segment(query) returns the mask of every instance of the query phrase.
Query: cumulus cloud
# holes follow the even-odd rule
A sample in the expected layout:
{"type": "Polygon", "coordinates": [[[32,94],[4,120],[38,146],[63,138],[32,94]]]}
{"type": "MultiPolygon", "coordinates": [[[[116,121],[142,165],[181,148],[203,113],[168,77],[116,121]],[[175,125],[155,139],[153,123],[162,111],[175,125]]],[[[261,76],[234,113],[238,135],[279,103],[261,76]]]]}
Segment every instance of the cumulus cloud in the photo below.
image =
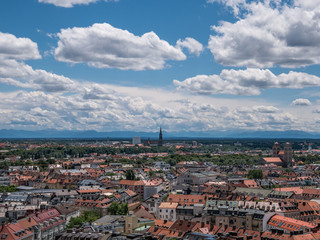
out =
{"type": "Polygon", "coordinates": [[[195,54],[193,55],[199,56],[200,54],[203,50],[203,45],[195,39],[188,37],[183,40],[179,39],[176,44],[177,47],[183,49],[181,48],[186,48],[189,52],[191,54],[195,54]]]}
{"type": "MultiPolygon", "coordinates": [[[[92,3],[94,3],[99,1],[101,0],[39,0],[40,3],[43,3],[52,4],[56,6],[61,7],[70,8],[75,6],[76,5],[88,5],[92,3]]],[[[105,0],[106,2],[111,1],[119,1],[117,0],[105,0]]]]}
{"type": "Polygon", "coordinates": [[[4,83],[10,85],[23,88],[30,88],[32,89],[50,92],[71,91],[75,89],[76,83],[72,80],[66,77],[48,72],[44,70],[34,70],[31,66],[26,64],[20,60],[37,59],[41,58],[36,43],[27,38],[18,38],[12,34],[0,33],[0,83],[4,83]]]}
{"type": "Polygon", "coordinates": [[[194,77],[188,78],[183,81],[174,80],[173,82],[177,89],[190,92],[197,94],[221,94],[244,95],[258,95],[261,93],[261,89],[276,88],[301,88],[315,86],[320,86],[320,78],[316,76],[305,73],[291,71],[287,74],[283,73],[279,75],[273,74],[270,70],[256,69],[249,68],[245,70],[224,70],[218,75],[198,75],[194,77]]]}
{"type": "Polygon", "coordinates": [[[299,99],[295,99],[291,104],[291,105],[296,106],[310,106],[311,104],[311,103],[308,99],[304,99],[300,98],[299,99]]]}
{"type": "Polygon", "coordinates": [[[211,27],[216,33],[210,37],[208,46],[216,61],[221,64],[231,66],[242,66],[263,68],[275,66],[288,67],[301,67],[320,63],[320,50],[319,46],[320,42],[320,29],[319,25],[320,15],[320,4],[319,0],[314,1],[294,0],[291,5],[281,1],[274,0],[253,2],[253,1],[212,0],[209,2],[219,2],[233,8],[237,16],[240,19],[234,23],[223,21],[218,25],[211,27]],[[241,14],[237,14],[238,9],[241,14]]]}
{"type": "Polygon", "coordinates": [[[0,60],[0,82],[18,87],[25,88],[29,88],[49,92],[74,91],[77,84],[72,80],[66,77],[48,72],[44,70],[35,70],[30,66],[24,63],[13,60],[0,60]]]}
{"type": "Polygon", "coordinates": [[[37,44],[31,40],[27,38],[18,38],[12,34],[0,32],[0,59],[12,59],[21,60],[36,59],[40,59],[41,57],[38,50],[37,44]]]}
{"type": "Polygon", "coordinates": [[[218,3],[226,5],[226,6],[231,8],[236,16],[237,15],[238,15],[241,8],[243,8],[244,5],[246,5],[246,0],[207,0],[207,3],[216,3],[214,2],[218,3]]]}
{"type": "Polygon", "coordinates": [[[180,49],[170,45],[169,43],[161,39],[153,32],[146,33],[141,36],[137,36],[125,30],[116,28],[106,23],[101,24],[95,24],[86,28],[73,28],[63,29],[57,34],[59,38],[58,46],[55,50],[55,58],[59,61],[73,63],[86,63],[90,66],[98,68],[116,68],[124,70],[155,70],[164,68],[166,61],[171,60],[181,61],[186,59],[185,55],[180,49]]]}
{"type": "MultiPolygon", "coordinates": [[[[179,104],[167,104],[164,106],[153,100],[147,100],[141,97],[123,96],[117,92],[111,93],[113,99],[91,98],[93,99],[84,98],[83,94],[77,94],[67,95],[47,93],[39,91],[20,91],[11,93],[4,93],[0,95],[0,126],[4,128],[20,128],[24,129],[27,124],[29,129],[41,129],[46,128],[83,130],[84,129],[94,129],[100,131],[120,130],[153,131],[155,127],[160,125],[165,126],[168,131],[178,131],[186,129],[193,131],[218,130],[235,129],[239,128],[246,129],[262,129],[266,130],[270,129],[279,130],[296,124],[298,120],[292,115],[273,106],[255,105],[248,107],[234,106],[234,108],[220,107],[212,103],[200,103],[194,100],[184,101],[180,101],[179,104]]],[[[101,90],[107,92],[109,87],[101,85],[101,90]]],[[[95,87],[87,84],[86,88],[93,88],[95,87]]]]}

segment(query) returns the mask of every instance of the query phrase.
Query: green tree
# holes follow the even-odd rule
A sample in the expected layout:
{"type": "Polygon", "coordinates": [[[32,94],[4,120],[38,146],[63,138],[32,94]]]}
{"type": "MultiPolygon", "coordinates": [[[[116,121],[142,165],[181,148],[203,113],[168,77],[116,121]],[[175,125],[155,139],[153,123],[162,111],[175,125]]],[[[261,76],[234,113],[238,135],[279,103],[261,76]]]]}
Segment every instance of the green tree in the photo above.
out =
{"type": "Polygon", "coordinates": [[[81,227],[84,223],[88,222],[91,223],[95,221],[100,218],[100,216],[99,212],[95,211],[85,211],[83,214],[78,217],[73,218],[73,216],[70,220],[69,225],[68,223],[67,228],[81,227]]]}
{"type": "Polygon", "coordinates": [[[120,205],[118,209],[117,215],[126,215],[128,212],[128,203],[124,203],[120,205]]]}
{"type": "Polygon", "coordinates": [[[263,177],[263,175],[262,170],[258,169],[256,170],[249,170],[247,178],[248,177],[250,179],[262,179],[263,177]]]}
{"type": "Polygon", "coordinates": [[[113,202],[108,209],[109,213],[112,215],[117,215],[117,214],[119,210],[119,203],[115,202],[113,202]]]}
{"type": "Polygon", "coordinates": [[[126,180],[135,180],[136,179],[135,174],[133,170],[129,169],[128,171],[127,169],[125,176],[126,176],[126,180]]]}
{"type": "Polygon", "coordinates": [[[151,178],[155,176],[155,171],[154,171],[150,169],[148,174],[149,174],[150,179],[151,178]]]}

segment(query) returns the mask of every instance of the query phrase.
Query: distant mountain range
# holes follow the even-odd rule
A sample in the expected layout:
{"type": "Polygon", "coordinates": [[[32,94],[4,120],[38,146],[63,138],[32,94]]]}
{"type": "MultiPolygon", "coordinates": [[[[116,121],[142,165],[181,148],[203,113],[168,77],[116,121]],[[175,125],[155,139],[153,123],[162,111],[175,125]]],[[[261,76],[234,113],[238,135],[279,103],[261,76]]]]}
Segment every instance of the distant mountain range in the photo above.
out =
{"type": "MultiPolygon", "coordinates": [[[[100,139],[109,137],[115,139],[129,139],[135,136],[139,136],[144,139],[149,138],[154,139],[158,139],[158,132],[144,132],[124,131],[98,132],[93,130],[89,131],[60,131],[51,129],[45,130],[34,131],[6,129],[2,129],[0,132],[0,139],[25,139],[29,138],[34,139],[48,139],[52,138],[61,139],[100,139]]],[[[183,138],[187,139],[202,138],[240,138],[263,138],[268,139],[281,138],[316,139],[320,139],[320,133],[312,133],[308,132],[291,130],[292,131],[233,131],[218,131],[196,132],[187,131],[175,132],[167,132],[163,131],[163,139],[179,139],[183,138]]]]}

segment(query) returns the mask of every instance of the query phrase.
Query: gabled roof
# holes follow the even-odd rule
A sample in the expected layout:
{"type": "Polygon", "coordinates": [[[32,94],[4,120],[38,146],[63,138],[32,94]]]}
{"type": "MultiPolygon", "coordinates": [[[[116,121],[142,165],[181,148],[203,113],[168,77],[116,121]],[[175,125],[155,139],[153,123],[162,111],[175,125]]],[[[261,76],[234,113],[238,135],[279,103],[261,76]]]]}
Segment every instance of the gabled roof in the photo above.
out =
{"type": "Polygon", "coordinates": [[[282,163],[281,159],[278,157],[266,157],[262,159],[268,163],[282,163]]]}
{"type": "Polygon", "coordinates": [[[174,194],[169,194],[168,198],[167,196],[167,201],[169,202],[173,202],[178,203],[182,205],[188,205],[201,204],[205,204],[205,195],[192,195],[174,194]]]}
{"type": "Polygon", "coordinates": [[[24,239],[24,238],[32,236],[33,234],[32,232],[27,230],[23,228],[18,224],[9,223],[5,225],[4,225],[0,233],[0,238],[4,240],[17,240],[24,239]]]}
{"type": "Polygon", "coordinates": [[[31,217],[26,217],[28,218],[24,218],[18,221],[18,223],[22,228],[27,229],[34,226],[36,226],[39,224],[31,217]]]}
{"type": "Polygon", "coordinates": [[[141,180],[120,180],[119,184],[122,185],[127,185],[138,186],[145,185],[143,181],[141,180]]]}
{"type": "Polygon", "coordinates": [[[303,221],[294,219],[292,218],[282,216],[275,214],[277,215],[272,216],[268,222],[268,225],[274,226],[275,227],[284,229],[292,232],[296,231],[300,231],[303,230],[304,227],[310,228],[311,229],[316,227],[316,226],[308,222],[303,221]]]}
{"type": "Polygon", "coordinates": [[[160,206],[157,208],[172,209],[176,209],[178,205],[178,203],[174,202],[161,202],[160,206]]]}

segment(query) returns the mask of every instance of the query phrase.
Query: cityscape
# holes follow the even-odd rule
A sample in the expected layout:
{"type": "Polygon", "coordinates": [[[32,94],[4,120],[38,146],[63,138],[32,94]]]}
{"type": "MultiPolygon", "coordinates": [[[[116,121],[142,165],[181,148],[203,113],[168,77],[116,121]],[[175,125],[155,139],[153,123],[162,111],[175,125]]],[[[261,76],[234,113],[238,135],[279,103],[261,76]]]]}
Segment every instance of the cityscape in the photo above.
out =
{"type": "Polygon", "coordinates": [[[0,205],[1,233],[2,239],[176,239],[318,239],[320,232],[320,147],[320,140],[311,140],[291,139],[290,143],[283,139],[278,139],[276,143],[271,139],[183,139],[166,139],[163,129],[159,128],[158,139],[136,136],[131,139],[114,139],[107,137],[103,139],[72,140],[68,139],[20,139],[4,140],[0,141],[1,201],[0,205]]]}
{"type": "Polygon", "coordinates": [[[0,240],[261,240],[320,240],[320,0],[0,0],[0,240]]]}

